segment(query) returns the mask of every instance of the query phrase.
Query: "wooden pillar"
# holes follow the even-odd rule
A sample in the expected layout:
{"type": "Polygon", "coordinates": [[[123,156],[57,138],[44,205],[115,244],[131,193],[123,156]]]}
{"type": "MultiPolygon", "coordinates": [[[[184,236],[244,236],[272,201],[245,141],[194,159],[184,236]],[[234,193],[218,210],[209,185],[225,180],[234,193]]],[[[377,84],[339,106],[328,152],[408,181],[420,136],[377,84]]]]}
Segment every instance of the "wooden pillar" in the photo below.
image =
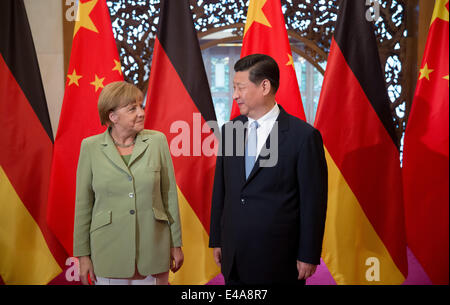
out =
{"type": "Polygon", "coordinates": [[[406,63],[404,67],[404,71],[407,85],[405,89],[407,90],[406,109],[405,119],[408,119],[412,101],[414,97],[415,89],[422,59],[427,39],[431,19],[434,7],[435,1],[429,0],[412,0],[408,1],[407,0],[406,11],[407,20],[406,18],[408,32],[407,45],[406,63]]]}
{"type": "Polygon", "coordinates": [[[403,64],[403,69],[404,85],[406,105],[404,121],[400,123],[406,124],[414,95],[417,76],[417,64],[416,66],[417,59],[418,31],[419,0],[411,0],[406,2],[405,6],[406,26],[408,33],[406,40],[406,49],[405,60],[403,64]]]}
{"type": "Polygon", "coordinates": [[[419,0],[419,12],[418,29],[418,33],[417,62],[417,67],[420,68],[421,63],[428,35],[431,19],[433,13],[435,1],[427,0],[419,0]]]}
{"type": "MultiPolygon", "coordinates": [[[[73,34],[75,22],[76,12],[76,4],[79,0],[62,0],[62,7],[63,29],[63,39],[64,61],[64,69],[65,77],[68,73],[68,68],[70,60],[71,49],[72,45],[73,34]]],[[[65,78],[64,81],[65,83],[65,78]]]]}

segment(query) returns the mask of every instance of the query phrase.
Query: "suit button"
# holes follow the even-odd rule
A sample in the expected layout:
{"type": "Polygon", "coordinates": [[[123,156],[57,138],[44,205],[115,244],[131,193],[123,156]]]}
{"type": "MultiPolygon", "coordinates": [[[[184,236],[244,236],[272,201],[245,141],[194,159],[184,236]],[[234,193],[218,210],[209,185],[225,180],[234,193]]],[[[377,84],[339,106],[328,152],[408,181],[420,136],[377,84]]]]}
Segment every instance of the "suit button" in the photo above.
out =
{"type": "Polygon", "coordinates": [[[242,198],[241,201],[242,204],[245,204],[245,199],[242,198]]]}
{"type": "Polygon", "coordinates": [[[134,197],[134,193],[129,193],[129,197],[132,198],[134,197]]]}
{"type": "Polygon", "coordinates": [[[132,215],[135,214],[135,210],[130,210],[130,214],[132,215]]]}

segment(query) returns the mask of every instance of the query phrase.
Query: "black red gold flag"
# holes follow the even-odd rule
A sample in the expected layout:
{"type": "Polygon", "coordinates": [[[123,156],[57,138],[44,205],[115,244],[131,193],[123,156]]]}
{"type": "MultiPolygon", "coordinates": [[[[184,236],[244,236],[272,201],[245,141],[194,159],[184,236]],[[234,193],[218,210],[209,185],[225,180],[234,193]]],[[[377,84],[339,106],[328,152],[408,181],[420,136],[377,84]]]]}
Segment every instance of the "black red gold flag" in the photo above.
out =
{"type": "Polygon", "coordinates": [[[380,61],[373,23],[365,18],[368,8],[363,0],[341,0],[339,4],[339,13],[329,56],[315,123],[323,136],[329,175],[329,197],[322,257],[337,284],[401,284],[407,276],[406,238],[405,233],[399,150],[382,69],[380,61]]]}
{"type": "Polygon", "coordinates": [[[146,110],[146,128],[157,130],[165,134],[170,145],[177,183],[183,236],[184,265],[177,273],[170,275],[170,282],[174,284],[205,284],[220,272],[215,264],[212,254],[212,249],[208,249],[210,206],[216,158],[210,147],[216,147],[217,140],[207,121],[216,121],[215,113],[197,36],[194,26],[188,0],[174,1],[167,0],[161,2],[159,27],[154,47],[146,110]]]}
{"type": "Polygon", "coordinates": [[[53,135],[36,53],[23,0],[1,0],[0,5],[0,137],[2,142],[0,152],[0,275],[4,284],[46,284],[61,273],[67,255],[47,225],[46,219],[47,201],[53,145],[53,135]]]}

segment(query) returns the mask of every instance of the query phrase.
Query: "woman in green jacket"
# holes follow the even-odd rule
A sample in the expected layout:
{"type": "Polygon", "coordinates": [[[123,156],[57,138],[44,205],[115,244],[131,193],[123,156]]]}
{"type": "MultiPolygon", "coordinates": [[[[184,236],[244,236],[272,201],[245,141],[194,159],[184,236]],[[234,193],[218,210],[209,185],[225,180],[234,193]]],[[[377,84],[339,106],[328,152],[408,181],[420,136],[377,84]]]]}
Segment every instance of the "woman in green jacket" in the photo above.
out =
{"type": "Polygon", "coordinates": [[[98,284],[167,284],[169,268],[175,273],[183,263],[181,232],[177,194],[177,189],[172,162],[166,138],[163,133],[144,129],[143,93],[136,87],[126,82],[115,82],[107,85],[102,91],[99,98],[98,107],[101,123],[109,127],[104,133],[85,138],[81,144],[77,175],[73,252],[80,261],[80,273],[83,284],[88,284],[88,276],[98,284]]]}

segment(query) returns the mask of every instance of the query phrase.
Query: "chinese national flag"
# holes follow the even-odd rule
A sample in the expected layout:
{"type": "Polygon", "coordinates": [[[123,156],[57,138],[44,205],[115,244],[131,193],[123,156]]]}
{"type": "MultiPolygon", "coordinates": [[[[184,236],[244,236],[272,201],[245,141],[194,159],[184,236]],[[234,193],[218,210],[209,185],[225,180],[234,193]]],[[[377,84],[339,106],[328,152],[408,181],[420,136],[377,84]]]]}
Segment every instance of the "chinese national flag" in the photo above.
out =
{"type": "Polygon", "coordinates": [[[334,35],[332,41],[315,123],[323,136],[329,175],[328,206],[323,245],[322,257],[337,284],[401,284],[407,276],[407,253],[401,181],[400,157],[395,130],[389,106],[390,102],[385,85],[384,75],[380,61],[374,27],[365,17],[366,9],[365,1],[343,0],[339,2],[339,11],[334,35]]]}
{"type": "Polygon", "coordinates": [[[48,226],[46,220],[47,200],[53,144],[53,135],[48,110],[32,36],[23,0],[1,0],[0,5],[0,135],[1,140],[0,157],[0,283],[27,285],[47,284],[61,272],[67,255],[48,226]]]}
{"type": "Polygon", "coordinates": [[[83,138],[104,132],[105,128],[101,126],[97,107],[98,97],[103,87],[110,82],[123,80],[119,57],[112,30],[109,12],[105,0],[95,0],[85,1],[79,0],[77,19],[75,25],[70,62],[67,77],[64,99],[54,146],[47,218],[50,226],[68,253],[72,255],[73,241],[73,232],[76,180],[76,172],[81,142],[83,138]]]}
{"type": "Polygon", "coordinates": [[[183,237],[184,264],[180,270],[170,274],[170,284],[205,284],[220,272],[213,258],[212,249],[208,248],[210,220],[210,212],[216,157],[210,148],[218,141],[207,122],[216,120],[213,104],[196,32],[194,26],[188,0],[162,0],[161,5],[160,21],[157,35],[155,39],[148,93],[145,127],[163,132],[166,136],[170,146],[178,189],[178,196],[183,237]],[[180,143],[184,151],[180,153],[180,143]]]}
{"type": "MultiPolygon", "coordinates": [[[[241,51],[241,58],[256,53],[268,55],[275,59],[280,69],[280,86],[276,95],[276,100],[288,113],[306,121],[297,79],[294,68],[294,64],[291,50],[285,25],[284,17],[281,8],[280,0],[250,0],[245,27],[243,43],[241,51]]],[[[231,114],[231,120],[240,114],[237,103],[233,103],[231,114]]]]}
{"type": "Polygon", "coordinates": [[[403,174],[406,224],[408,245],[434,284],[449,284],[449,278],[449,0],[437,0],[435,6],[415,94],[405,134],[404,147],[403,174]]]}

